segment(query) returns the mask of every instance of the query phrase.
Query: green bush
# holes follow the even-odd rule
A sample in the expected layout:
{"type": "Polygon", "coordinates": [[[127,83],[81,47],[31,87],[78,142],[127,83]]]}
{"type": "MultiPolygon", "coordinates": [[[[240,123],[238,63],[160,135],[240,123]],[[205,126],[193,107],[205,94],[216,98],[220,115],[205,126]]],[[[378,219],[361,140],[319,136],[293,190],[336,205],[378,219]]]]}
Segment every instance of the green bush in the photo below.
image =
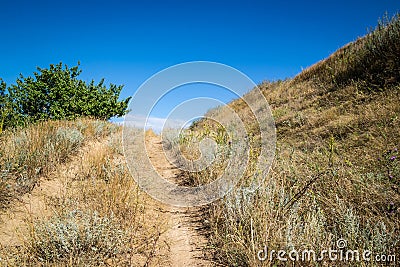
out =
{"type": "Polygon", "coordinates": [[[11,111],[12,111],[11,102],[8,94],[7,93],[7,87],[5,82],[0,78],[0,134],[1,134],[4,128],[11,124],[12,120],[11,111]]]}
{"type": "Polygon", "coordinates": [[[120,93],[123,87],[112,84],[107,88],[104,84],[104,78],[97,84],[92,80],[89,84],[77,78],[81,72],[79,65],[71,68],[61,63],[55,65],[51,64],[49,68],[37,68],[38,72],[34,72],[34,77],[25,77],[20,75],[15,84],[8,87],[1,79],[0,82],[0,98],[1,112],[0,129],[10,126],[21,125],[42,120],[49,120],[72,119],[84,116],[98,119],[107,120],[112,117],[125,115],[127,111],[128,102],[130,98],[119,100],[120,93]]]}
{"type": "Polygon", "coordinates": [[[0,117],[0,134],[2,131],[6,114],[6,85],[0,78],[0,108],[1,112],[0,117]]]}

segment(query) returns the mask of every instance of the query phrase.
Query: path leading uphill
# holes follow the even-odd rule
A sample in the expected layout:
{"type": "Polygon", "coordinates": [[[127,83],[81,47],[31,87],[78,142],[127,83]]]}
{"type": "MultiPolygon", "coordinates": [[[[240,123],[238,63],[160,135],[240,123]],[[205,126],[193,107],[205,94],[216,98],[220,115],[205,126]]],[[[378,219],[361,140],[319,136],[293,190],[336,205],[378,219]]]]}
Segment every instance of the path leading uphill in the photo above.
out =
{"type": "MultiPolygon", "coordinates": [[[[204,248],[207,244],[207,239],[201,233],[202,225],[201,221],[203,218],[200,208],[180,208],[163,205],[158,204],[154,207],[158,212],[162,212],[168,217],[169,225],[168,230],[161,236],[161,240],[167,243],[169,247],[169,260],[170,266],[215,266],[212,262],[206,259],[204,252],[204,248]]],[[[147,148],[147,153],[154,167],[162,177],[174,183],[178,183],[177,178],[179,171],[165,158],[160,137],[151,132],[146,136],[147,148]]]]}
{"type": "MultiPolygon", "coordinates": [[[[29,236],[29,225],[37,218],[44,218],[52,215],[53,211],[48,201],[53,197],[64,197],[74,178],[82,167],[83,159],[93,157],[103,151],[108,144],[109,138],[101,140],[90,141],[65,163],[58,166],[56,170],[45,177],[41,178],[33,190],[29,193],[24,195],[7,210],[0,215],[0,247],[19,247],[24,245],[24,239],[29,236]]],[[[212,262],[206,259],[204,248],[208,243],[202,232],[202,221],[203,217],[200,208],[178,208],[166,205],[149,198],[146,202],[146,218],[162,218],[166,225],[161,226],[164,231],[157,244],[159,248],[153,256],[158,259],[162,259],[162,266],[188,267],[193,266],[215,266],[212,262]]],[[[176,184],[179,171],[164,156],[160,137],[151,132],[146,136],[147,148],[147,155],[151,160],[154,166],[144,166],[148,168],[155,168],[164,178],[176,184]]],[[[160,266],[157,260],[146,261],[143,266],[160,266]]],[[[123,156],[119,155],[119,159],[123,162],[123,156]]],[[[144,264],[136,262],[134,266],[144,264]]],[[[117,263],[110,266],[121,266],[117,263]]]]}

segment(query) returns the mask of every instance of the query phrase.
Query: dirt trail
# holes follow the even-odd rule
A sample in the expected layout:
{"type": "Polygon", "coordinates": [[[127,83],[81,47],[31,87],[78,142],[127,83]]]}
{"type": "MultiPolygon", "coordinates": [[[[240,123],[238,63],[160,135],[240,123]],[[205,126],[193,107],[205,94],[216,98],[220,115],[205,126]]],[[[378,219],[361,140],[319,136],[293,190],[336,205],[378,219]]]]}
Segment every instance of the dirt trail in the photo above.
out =
{"type": "MultiPolygon", "coordinates": [[[[213,266],[212,262],[206,259],[204,253],[203,249],[207,244],[206,238],[200,234],[202,216],[200,208],[180,208],[157,204],[159,205],[158,211],[166,214],[169,218],[169,226],[167,232],[160,238],[169,245],[169,257],[171,266],[213,266]]],[[[157,171],[164,178],[172,182],[177,183],[177,175],[179,172],[166,158],[163,151],[161,139],[160,137],[151,133],[146,136],[147,146],[147,152],[149,157],[157,171]]]]}
{"type": "Polygon", "coordinates": [[[18,246],[22,244],[24,237],[26,237],[29,232],[29,223],[33,221],[36,218],[41,218],[52,215],[52,212],[46,202],[51,197],[58,196],[62,196],[66,194],[67,185],[78,170],[76,166],[80,166],[82,159],[90,154],[101,150],[103,146],[108,144],[106,140],[101,141],[90,141],[89,143],[82,147],[78,154],[74,155],[67,163],[59,166],[56,170],[49,174],[47,178],[42,177],[32,191],[21,197],[19,201],[15,202],[12,207],[0,215],[0,246],[18,246]]]}
{"type": "MultiPolygon", "coordinates": [[[[66,163],[60,166],[46,178],[41,178],[39,182],[31,192],[21,197],[20,201],[14,203],[12,207],[0,215],[0,247],[19,246],[23,244],[25,238],[29,232],[29,222],[31,222],[36,218],[41,218],[52,215],[51,204],[47,203],[49,197],[56,196],[61,197],[67,193],[67,189],[74,177],[79,171],[83,158],[95,155],[104,149],[104,146],[108,145],[108,141],[105,139],[100,141],[92,141],[81,148],[79,152],[75,155],[66,163]]],[[[167,257],[167,259],[162,266],[176,266],[180,267],[201,266],[213,266],[214,264],[205,257],[203,249],[207,244],[207,239],[200,232],[202,225],[201,220],[203,219],[200,208],[177,208],[162,204],[152,199],[147,202],[150,215],[145,215],[154,218],[161,216],[168,222],[165,226],[166,231],[162,235],[159,242],[168,246],[159,253],[167,257]]],[[[177,174],[180,172],[165,158],[160,137],[154,134],[149,134],[146,138],[147,141],[148,155],[157,171],[165,178],[172,182],[177,183],[177,174]]]]}

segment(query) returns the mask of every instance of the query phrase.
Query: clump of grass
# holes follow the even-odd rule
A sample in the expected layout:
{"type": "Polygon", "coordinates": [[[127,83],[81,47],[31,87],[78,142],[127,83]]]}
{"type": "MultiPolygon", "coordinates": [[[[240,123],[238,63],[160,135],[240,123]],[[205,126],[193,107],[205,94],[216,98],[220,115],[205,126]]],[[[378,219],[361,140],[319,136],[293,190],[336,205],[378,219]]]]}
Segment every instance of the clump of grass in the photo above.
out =
{"type": "Polygon", "coordinates": [[[84,139],[84,137],[82,133],[78,130],[73,128],[66,128],[62,127],[57,130],[55,137],[55,141],[56,147],[57,145],[56,151],[62,155],[75,150],[80,147],[84,139]]]}
{"type": "Polygon", "coordinates": [[[45,220],[37,220],[33,222],[30,234],[25,244],[31,256],[43,263],[66,262],[86,262],[94,265],[96,261],[101,262],[108,258],[113,257],[122,252],[127,241],[127,236],[118,223],[113,217],[100,216],[97,212],[84,212],[77,210],[66,214],[57,215],[45,220]]]}
{"type": "Polygon", "coordinates": [[[379,164],[383,172],[383,175],[391,182],[397,185],[398,186],[400,186],[400,168],[399,157],[399,153],[397,148],[393,148],[395,149],[389,149],[383,153],[381,157],[378,158],[379,164]]]}
{"type": "Polygon", "coordinates": [[[7,171],[3,171],[0,175],[0,210],[5,209],[10,203],[13,197],[12,192],[12,191],[8,182],[8,178],[7,175],[8,175],[7,171]]]}
{"type": "Polygon", "coordinates": [[[217,125],[214,121],[207,124],[202,124],[201,129],[194,131],[189,129],[175,134],[167,131],[163,133],[164,139],[164,148],[166,148],[167,153],[171,153],[171,157],[177,160],[175,163],[181,168],[181,185],[192,186],[199,186],[217,179],[223,173],[230,155],[231,149],[230,145],[232,141],[232,135],[221,125],[217,125]]]}
{"type": "Polygon", "coordinates": [[[110,123],[106,121],[96,120],[95,119],[92,123],[93,131],[93,136],[99,138],[106,136],[108,136],[118,131],[119,127],[118,125],[110,123]]]}

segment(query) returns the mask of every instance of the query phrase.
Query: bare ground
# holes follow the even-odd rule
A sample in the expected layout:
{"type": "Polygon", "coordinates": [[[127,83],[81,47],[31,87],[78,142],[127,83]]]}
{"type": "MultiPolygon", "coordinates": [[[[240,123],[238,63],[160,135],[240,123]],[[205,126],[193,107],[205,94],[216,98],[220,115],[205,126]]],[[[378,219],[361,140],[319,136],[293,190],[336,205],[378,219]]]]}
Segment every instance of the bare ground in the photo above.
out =
{"type": "MultiPolygon", "coordinates": [[[[169,247],[169,262],[170,266],[213,266],[213,264],[207,257],[204,252],[204,248],[207,244],[207,238],[201,233],[202,225],[201,220],[203,219],[200,208],[181,208],[158,204],[155,206],[159,212],[163,212],[168,218],[169,224],[168,230],[161,236],[161,240],[167,243],[169,247]]],[[[147,153],[151,160],[154,167],[162,177],[174,183],[178,183],[177,178],[180,171],[168,161],[164,155],[160,136],[150,133],[146,136],[147,146],[147,153]]]]}

